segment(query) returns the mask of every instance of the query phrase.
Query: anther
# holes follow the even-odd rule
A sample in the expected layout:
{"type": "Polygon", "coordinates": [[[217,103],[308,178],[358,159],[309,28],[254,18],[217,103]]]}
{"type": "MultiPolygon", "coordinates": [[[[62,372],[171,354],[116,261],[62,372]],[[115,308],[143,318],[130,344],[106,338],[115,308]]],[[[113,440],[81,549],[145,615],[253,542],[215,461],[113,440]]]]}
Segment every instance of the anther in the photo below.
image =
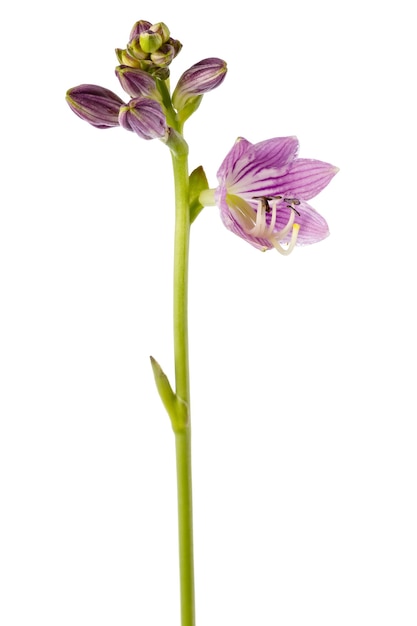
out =
{"type": "Polygon", "coordinates": [[[253,197],[252,199],[260,201],[261,204],[265,210],[265,211],[269,213],[271,210],[271,208],[269,204],[269,201],[273,199],[272,197],[260,196],[255,196],[257,197],[253,197]]]}

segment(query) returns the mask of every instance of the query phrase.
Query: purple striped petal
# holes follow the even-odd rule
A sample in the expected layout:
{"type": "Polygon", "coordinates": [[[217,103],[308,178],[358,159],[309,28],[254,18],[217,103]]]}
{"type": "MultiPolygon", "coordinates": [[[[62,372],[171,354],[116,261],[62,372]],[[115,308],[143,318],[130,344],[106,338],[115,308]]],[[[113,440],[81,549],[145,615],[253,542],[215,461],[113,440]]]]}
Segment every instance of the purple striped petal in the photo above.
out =
{"type": "Polygon", "coordinates": [[[233,170],[236,164],[240,158],[245,152],[252,144],[241,136],[236,141],[234,145],[225,158],[219,169],[217,173],[217,177],[220,183],[228,184],[229,178],[232,179],[233,170]]]}
{"type": "Polygon", "coordinates": [[[334,175],[338,172],[338,168],[328,163],[312,159],[306,159],[298,158],[293,161],[289,170],[282,176],[278,176],[273,183],[266,188],[264,195],[274,195],[281,194],[290,195],[304,200],[308,200],[316,196],[327,186],[334,175]]]}
{"type": "Polygon", "coordinates": [[[246,195],[254,190],[257,192],[261,190],[263,182],[268,186],[269,180],[285,173],[298,152],[298,141],[296,137],[282,137],[263,141],[259,143],[247,146],[245,151],[239,156],[229,174],[227,178],[227,185],[229,190],[236,195],[246,195]]]}
{"type": "MultiPolygon", "coordinates": [[[[316,243],[326,238],[329,234],[329,229],[326,220],[312,207],[306,202],[302,202],[296,207],[300,214],[295,217],[295,222],[300,225],[300,228],[297,240],[297,245],[304,245],[316,243]]],[[[291,209],[284,207],[278,214],[275,230],[280,230],[285,226],[290,216],[291,209]]],[[[290,240],[290,234],[282,241],[287,242],[290,240]]]]}

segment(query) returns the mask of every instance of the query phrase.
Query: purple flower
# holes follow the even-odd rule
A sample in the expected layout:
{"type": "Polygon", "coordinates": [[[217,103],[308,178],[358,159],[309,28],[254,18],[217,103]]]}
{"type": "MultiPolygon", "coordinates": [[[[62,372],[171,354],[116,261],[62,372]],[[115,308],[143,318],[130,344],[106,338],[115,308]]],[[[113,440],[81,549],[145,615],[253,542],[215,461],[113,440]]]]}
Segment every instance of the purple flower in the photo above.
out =
{"type": "Polygon", "coordinates": [[[309,244],[317,242],[327,237],[329,233],[326,221],[307,202],[321,191],[330,181],[339,169],[325,162],[311,159],[297,158],[298,144],[297,137],[284,137],[266,140],[253,145],[245,139],[239,138],[224,160],[217,174],[219,185],[217,189],[203,191],[200,196],[200,202],[204,205],[215,204],[219,206],[223,222],[227,228],[260,250],[276,248],[281,254],[289,254],[296,244],[309,244]]]}
{"type": "Polygon", "coordinates": [[[66,99],[72,111],[82,119],[94,126],[102,129],[117,126],[119,125],[119,108],[125,104],[118,96],[108,89],[95,85],[84,84],[67,90],[66,99]]]}
{"type": "Polygon", "coordinates": [[[165,138],[168,132],[166,118],[161,106],[158,102],[145,97],[138,97],[131,100],[128,104],[120,108],[119,121],[120,125],[124,128],[132,131],[144,139],[165,138]]]}

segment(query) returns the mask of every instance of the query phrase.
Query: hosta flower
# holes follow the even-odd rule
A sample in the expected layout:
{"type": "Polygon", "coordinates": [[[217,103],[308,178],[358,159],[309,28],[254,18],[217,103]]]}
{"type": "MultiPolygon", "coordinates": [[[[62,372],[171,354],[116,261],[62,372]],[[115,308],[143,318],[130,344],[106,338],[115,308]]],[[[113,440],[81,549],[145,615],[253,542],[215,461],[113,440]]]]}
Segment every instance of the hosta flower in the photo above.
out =
{"type": "Polygon", "coordinates": [[[219,185],[216,189],[206,190],[201,193],[200,200],[202,205],[218,204],[223,222],[227,228],[260,250],[276,248],[281,254],[289,254],[296,244],[311,244],[324,239],[329,233],[326,221],[307,202],[321,191],[338,171],[337,167],[321,161],[297,157],[299,143],[296,137],[285,137],[266,140],[253,145],[245,139],[239,138],[224,160],[217,174],[219,185]]]}

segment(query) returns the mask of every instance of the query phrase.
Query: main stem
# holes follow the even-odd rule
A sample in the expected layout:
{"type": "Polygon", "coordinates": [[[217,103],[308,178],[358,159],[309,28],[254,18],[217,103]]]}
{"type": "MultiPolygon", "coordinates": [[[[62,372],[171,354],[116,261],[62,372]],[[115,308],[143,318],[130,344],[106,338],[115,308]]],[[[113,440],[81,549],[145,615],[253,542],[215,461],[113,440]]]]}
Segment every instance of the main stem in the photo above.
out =
{"type": "Polygon", "coordinates": [[[174,340],[176,396],[187,408],[188,418],[185,425],[175,432],[176,448],[179,549],[181,612],[181,626],[195,626],[194,572],[192,494],[190,402],[188,340],[188,263],[190,224],[189,201],[189,183],[187,155],[172,154],[175,188],[176,220],[175,225],[174,268],[174,340]]]}

